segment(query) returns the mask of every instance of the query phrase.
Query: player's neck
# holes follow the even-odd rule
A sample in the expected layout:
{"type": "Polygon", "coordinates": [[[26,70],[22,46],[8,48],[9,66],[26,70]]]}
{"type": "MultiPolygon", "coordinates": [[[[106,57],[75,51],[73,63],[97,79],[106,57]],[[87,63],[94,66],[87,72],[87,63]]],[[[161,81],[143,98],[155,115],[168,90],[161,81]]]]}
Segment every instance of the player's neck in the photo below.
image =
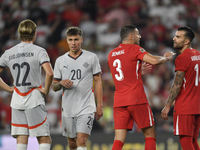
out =
{"type": "Polygon", "coordinates": [[[186,45],[178,52],[183,53],[186,49],[191,48],[191,45],[186,45]]]}
{"type": "Polygon", "coordinates": [[[24,43],[34,43],[31,41],[21,41],[24,43]]]}
{"type": "Polygon", "coordinates": [[[69,51],[69,55],[73,57],[74,58],[78,57],[82,51],[81,50],[81,49],[77,51],[69,51]]]}

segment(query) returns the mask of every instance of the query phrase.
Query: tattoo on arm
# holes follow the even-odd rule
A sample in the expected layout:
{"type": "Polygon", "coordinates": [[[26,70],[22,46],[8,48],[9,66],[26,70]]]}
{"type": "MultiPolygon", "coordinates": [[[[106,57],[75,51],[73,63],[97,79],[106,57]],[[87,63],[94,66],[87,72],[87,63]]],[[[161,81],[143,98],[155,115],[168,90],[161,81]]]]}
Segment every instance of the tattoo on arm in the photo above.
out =
{"type": "Polygon", "coordinates": [[[58,82],[54,82],[53,85],[53,90],[56,91],[60,90],[62,87],[62,85],[58,82]]]}
{"type": "Polygon", "coordinates": [[[178,95],[182,87],[183,82],[184,80],[185,72],[177,71],[175,75],[174,83],[173,84],[170,90],[170,95],[167,101],[167,105],[171,105],[174,101],[178,95]]]}

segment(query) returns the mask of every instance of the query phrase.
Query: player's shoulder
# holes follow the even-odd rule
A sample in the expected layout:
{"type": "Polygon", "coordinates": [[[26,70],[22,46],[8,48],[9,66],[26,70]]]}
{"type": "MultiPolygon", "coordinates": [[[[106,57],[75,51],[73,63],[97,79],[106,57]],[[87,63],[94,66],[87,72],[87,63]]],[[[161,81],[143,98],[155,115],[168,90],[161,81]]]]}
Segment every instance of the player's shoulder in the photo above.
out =
{"type": "Polygon", "coordinates": [[[12,51],[16,50],[16,48],[17,50],[20,44],[19,42],[18,44],[17,44],[14,46],[10,48],[5,50],[5,53],[7,53],[11,52],[12,54],[12,51]]]}
{"type": "Polygon", "coordinates": [[[69,52],[68,52],[64,53],[64,54],[57,57],[57,60],[60,60],[68,58],[65,56],[68,56],[69,52]]]}
{"type": "Polygon", "coordinates": [[[82,52],[89,55],[97,55],[95,53],[84,49],[81,49],[82,52]]]}
{"type": "Polygon", "coordinates": [[[98,56],[94,53],[90,51],[83,49],[81,49],[84,56],[85,57],[96,57],[98,56]]]}
{"type": "Polygon", "coordinates": [[[46,51],[43,47],[33,44],[31,44],[32,48],[36,51],[40,51],[43,50],[41,51],[46,51]]]}

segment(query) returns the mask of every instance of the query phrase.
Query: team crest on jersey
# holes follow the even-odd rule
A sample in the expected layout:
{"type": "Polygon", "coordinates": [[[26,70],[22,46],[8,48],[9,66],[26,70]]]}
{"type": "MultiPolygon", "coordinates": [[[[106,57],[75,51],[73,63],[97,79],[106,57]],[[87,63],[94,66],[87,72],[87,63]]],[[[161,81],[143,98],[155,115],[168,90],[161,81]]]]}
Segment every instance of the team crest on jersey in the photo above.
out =
{"type": "Polygon", "coordinates": [[[83,65],[86,69],[89,65],[86,61],[83,65]]]}
{"type": "Polygon", "coordinates": [[[145,49],[141,48],[139,49],[142,53],[145,52],[145,49]]]}
{"type": "Polygon", "coordinates": [[[46,53],[46,57],[49,59],[48,53],[47,55],[46,53]]]}

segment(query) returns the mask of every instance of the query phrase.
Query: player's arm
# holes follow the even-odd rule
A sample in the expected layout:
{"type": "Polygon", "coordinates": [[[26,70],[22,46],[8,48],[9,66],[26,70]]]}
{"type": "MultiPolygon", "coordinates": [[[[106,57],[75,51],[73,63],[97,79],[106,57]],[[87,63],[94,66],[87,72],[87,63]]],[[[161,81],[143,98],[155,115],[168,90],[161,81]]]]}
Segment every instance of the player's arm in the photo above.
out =
{"type": "Polygon", "coordinates": [[[52,84],[53,89],[55,92],[61,90],[62,86],[58,80],[53,80],[53,86],[52,84]]]}
{"type": "MultiPolygon", "coordinates": [[[[1,77],[0,79],[0,88],[10,93],[12,93],[14,89],[14,87],[11,87],[5,83],[2,79],[1,77]]],[[[1,68],[0,68],[0,73],[5,69],[1,68]]]]}
{"type": "Polygon", "coordinates": [[[54,80],[53,83],[53,89],[55,92],[61,90],[63,86],[64,87],[67,89],[71,88],[73,84],[73,82],[71,80],[67,79],[65,80],[60,80],[62,81],[54,80]]]}
{"type": "Polygon", "coordinates": [[[167,52],[163,55],[165,56],[156,56],[152,55],[149,53],[145,54],[143,58],[143,62],[144,61],[153,65],[158,65],[163,63],[171,59],[174,54],[175,56],[175,53],[171,52],[167,52]]]}
{"type": "Polygon", "coordinates": [[[101,75],[99,74],[97,75],[96,75],[93,77],[95,85],[95,93],[97,100],[97,109],[96,116],[96,120],[99,120],[103,115],[103,97],[102,99],[103,95],[102,97],[103,93],[102,88],[101,75]]]}
{"type": "Polygon", "coordinates": [[[176,71],[174,82],[170,90],[170,94],[166,103],[166,104],[161,113],[161,115],[164,120],[168,120],[168,114],[170,110],[170,108],[172,104],[178,95],[181,90],[182,86],[184,80],[185,72],[180,71],[176,71]]]}
{"type": "Polygon", "coordinates": [[[143,62],[141,68],[141,75],[144,75],[151,72],[152,68],[152,65],[145,62],[143,62]]]}
{"type": "Polygon", "coordinates": [[[41,92],[46,95],[49,93],[50,87],[52,83],[53,77],[53,70],[51,65],[49,62],[42,64],[42,66],[46,74],[45,79],[45,85],[44,89],[37,89],[41,91],[39,92],[41,92]]]}

